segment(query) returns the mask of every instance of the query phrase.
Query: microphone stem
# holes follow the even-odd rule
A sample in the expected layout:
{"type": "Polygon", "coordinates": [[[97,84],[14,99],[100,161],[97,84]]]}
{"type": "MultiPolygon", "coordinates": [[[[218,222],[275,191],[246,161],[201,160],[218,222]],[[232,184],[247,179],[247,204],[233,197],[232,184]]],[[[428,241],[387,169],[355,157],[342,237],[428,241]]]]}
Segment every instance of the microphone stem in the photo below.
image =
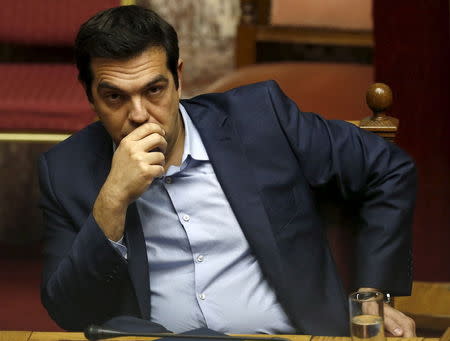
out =
{"type": "Polygon", "coordinates": [[[189,335],[183,334],[161,333],[121,333],[117,335],[105,335],[96,339],[108,338],[123,337],[131,336],[144,337],[157,337],[159,338],[164,337],[173,338],[196,339],[200,339],[223,340],[227,339],[232,340],[252,340],[259,341],[263,340],[272,341],[290,341],[289,339],[278,337],[265,337],[245,336],[239,337],[241,336],[236,336],[222,335],[224,336],[216,335],[189,335]]]}

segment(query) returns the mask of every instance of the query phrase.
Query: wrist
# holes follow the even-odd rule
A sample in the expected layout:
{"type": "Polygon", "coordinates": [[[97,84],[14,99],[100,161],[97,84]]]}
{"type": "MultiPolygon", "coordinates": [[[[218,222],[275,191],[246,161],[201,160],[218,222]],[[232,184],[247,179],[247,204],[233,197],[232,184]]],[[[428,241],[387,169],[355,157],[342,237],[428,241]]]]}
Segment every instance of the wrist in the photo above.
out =
{"type": "Polygon", "coordinates": [[[93,216],[98,225],[103,231],[107,238],[113,241],[117,241],[123,237],[126,213],[128,205],[124,202],[118,199],[102,188],[93,206],[93,216]]]}
{"type": "Polygon", "coordinates": [[[97,201],[101,201],[105,207],[107,207],[112,210],[121,211],[126,210],[130,202],[130,201],[126,195],[126,190],[115,185],[114,180],[109,179],[108,177],[101,189],[97,198],[97,201]]]}
{"type": "Polygon", "coordinates": [[[377,291],[383,293],[383,299],[384,303],[389,304],[387,305],[392,305],[393,303],[393,298],[390,294],[390,293],[384,291],[378,290],[380,289],[372,288],[363,287],[358,289],[358,291],[364,292],[365,291],[377,291]]]}

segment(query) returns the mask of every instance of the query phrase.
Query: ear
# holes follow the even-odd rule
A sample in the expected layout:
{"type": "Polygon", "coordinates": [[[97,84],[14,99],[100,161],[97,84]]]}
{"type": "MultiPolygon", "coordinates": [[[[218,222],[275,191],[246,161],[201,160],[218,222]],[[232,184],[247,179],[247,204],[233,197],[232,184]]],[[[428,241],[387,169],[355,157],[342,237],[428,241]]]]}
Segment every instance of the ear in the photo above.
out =
{"type": "Polygon", "coordinates": [[[181,97],[182,81],[182,76],[183,64],[183,60],[180,58],[179,57],[177,69],[178,83],[178,93],[179,97],[181,97]]]}

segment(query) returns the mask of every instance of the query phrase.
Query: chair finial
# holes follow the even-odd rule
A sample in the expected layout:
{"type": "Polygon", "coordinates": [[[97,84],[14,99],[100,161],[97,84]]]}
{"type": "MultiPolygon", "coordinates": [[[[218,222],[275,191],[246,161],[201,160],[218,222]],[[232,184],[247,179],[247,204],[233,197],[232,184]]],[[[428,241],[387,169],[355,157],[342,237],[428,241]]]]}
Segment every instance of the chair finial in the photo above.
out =
{"type": "Polygon", "coordinates": [[[366,101],[373,113],[373,115],[365,118],[360,121],[360,128],[377,133],[381,136],[390,141],[394,141],[396,134],[398,130],[399,122],[397,118],[392,117],[387,114],[387,110],[391,107],[393,100],[392,92],[389,86],[383,83],[375,83],[369,87],[366,94],[366,101]]]}
{"type": "Polygon", "coordinates": [[[373,83],[368,89],[366,95],[366,101],[368,105],[373,112],[375,117],[379,113],[385,113],[386,110],[391,107],[393,101],[392,92],[390,88],[387,84],[381,83],[373,83]]]}

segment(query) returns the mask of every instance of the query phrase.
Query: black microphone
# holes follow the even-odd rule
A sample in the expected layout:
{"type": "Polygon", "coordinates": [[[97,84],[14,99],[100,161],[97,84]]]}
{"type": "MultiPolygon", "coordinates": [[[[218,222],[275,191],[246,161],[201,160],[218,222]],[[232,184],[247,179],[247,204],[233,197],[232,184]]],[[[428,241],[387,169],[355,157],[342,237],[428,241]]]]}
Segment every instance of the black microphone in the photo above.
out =
{"type": "Polygon", "coordinates": [[[90,325],[85,329],[84,334],[87,339],[91,341],[109,338],[122,337],[126,336],[139,337],[157,337],[159,338],[164,337],[177,338],[192,339],[219,340],[223,339],[240,340],[254,340],[287,341],[291,341],[288,339],[277,337],[257,337],[247,336],[243,337],[223,335],[224,336],[214,335],[187,335],[183,334],[163,333],[136,333],[104,328],[96,325],[90,325]]]}

